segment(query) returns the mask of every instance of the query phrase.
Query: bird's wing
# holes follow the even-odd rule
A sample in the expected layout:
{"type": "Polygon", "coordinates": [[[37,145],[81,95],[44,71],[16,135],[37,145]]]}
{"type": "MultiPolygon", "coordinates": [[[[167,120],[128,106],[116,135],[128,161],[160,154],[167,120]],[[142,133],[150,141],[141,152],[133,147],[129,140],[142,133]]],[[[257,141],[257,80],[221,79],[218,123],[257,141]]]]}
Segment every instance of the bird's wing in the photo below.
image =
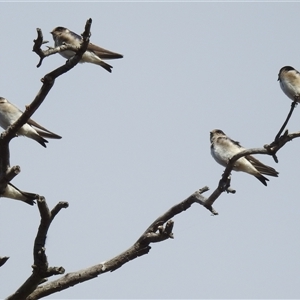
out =
{"type": "Polygon", "coordinates": [[[91,43],[90,42],[86,50],[94,52],[99,58],[104,59],[114,59],[123,58],[123,55],[111,51],[100,47],[91,43]]]}
{"type": "Polygon", "coordinates": [[[227,137],[231,142],[240,148],[242,148],[242,147],[239,142],[231,139],[227,137]]]}
{"type": "Polygon", "coordinates": [[[29,119],[27,122],[28,124],[37,128],[41,130],[37,130],[37,131],[40,135],[44,137],[60,139],[62,137],[54,133],[43,127],[34,121],[35,120],[29,119]]]}
{"type": "Polygon", "coordinates": [[[274,177],[278,177],[278,175],[279,173],[273,168],[262,163],[258,160],[252,156],[250,155],[244,157],[261,173],[265,175],[273,176],[274,177]]]}
{"type": "Polygon", "coordinates": [[[69,29],[69,33],[76,39],[82,40],[82,36],[81,36],[70,30],[69,29]]]}

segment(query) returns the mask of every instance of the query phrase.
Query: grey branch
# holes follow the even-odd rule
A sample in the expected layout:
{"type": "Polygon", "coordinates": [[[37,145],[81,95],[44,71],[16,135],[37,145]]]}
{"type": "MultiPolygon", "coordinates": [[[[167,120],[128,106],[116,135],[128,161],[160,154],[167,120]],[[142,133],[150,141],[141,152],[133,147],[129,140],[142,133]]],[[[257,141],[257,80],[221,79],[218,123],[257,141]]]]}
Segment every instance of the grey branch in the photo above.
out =
{"type": "Polygon", "coordinates": [[[280,138],[281,134],[284,130],[288,123],[290,118],[291,118],[293,112],[298,103],[299,97],[300,96],[296,96],[295,95],[294,100],[291,105],[291,107],[286,119],[283,124],[276,136],[275,138],[275,142],[276,141],[280,138]]]}
{"type": "MultiPolygon", "coordinates": [[[[201,194],[208,191],[208,186],[194,193],[186,199],[170,208],[169,210],[159,217],[153,222],[130,248],[112,259],[86,269],[75,272],[69,273],[58,279],[41,285],[40,284],[45,282],[47,277],[58,274],[63,274],[65,270],[61,267],[55,268],[48,268],[47,259],[44,246],[48,228],[55,215],[65,204],[63,203],[59,205],[50,212],[46,205],[41,199],[38,203],[42,220],[39,230],[41,237],[36,239],[34,252],[35,258],[34,270],[33,274],[18,291],[22,288],[26,288],[26,284],[30,283],[29,287],[36,287],[32,289],[30,294],[26,289],[26,300],[33,300],[41,298],[66,289],[70,287],[86,281],[95,278],[104,273],[114,271],[132,260],[149,253],[151,249],[150,244],[160,242],[174,237],[172,232],[174,224],[172,218],[177,215],[190,208],[193,203],[199,203],[209,210],[214,215],[219,214],[211,207],[218,197],[225,191],[230,192],[235,192],[230,187],[230,174],[234,165],[235,161],[244,156],[255,154],[273,155],[289,141],[300,136],[300,132],[289,134],[286,132],[280,139],[264,146],[264,148],[255,148],[245,150],[232,157],[222,176],[218,186],[207,199],[201,194]],[[38,273],[39,277],[33,275],[38,273]]],[[[6,299],[19,299],[19,294],[15,294],[6,299]]]]}
{"type": "Polygon", "coordinates": [[[107,261],[80,271],[69,273],[58,279],[37,287],[25,300],[30,300],[39,299],[48,295],[55,293],[91,279],[95,278],[104,273],[111,272],[116,270],[125,264],[138,257],[149,253],[151,248],[150,244],[163,241],[173,237],[172,228],[173,230],[174,222],[170,219],[190,208],[193,203],[199,203],[199,198],[202,202],[206,199],[199,196],[209,189],[205,186],[204,188],[196,192],[186,199],[175,205],[153,222],[130,248],[117,256],[107,261]]]}
{"type": "Polygon", "coordinates": [[[32,292],[36,290],[39,285],[47,281],[47,278],[54,275],[64,274],[65,271],[63,267],[48,267],[47,257],[45,253],[45,244],[48,230],[53,220],[57,214],[62,208],[68,208],[68,203],[64,202],[60,202],[56,205],[52,211],[50,211],[44,197],[40,197],[37,202],[37,203],[41,218],[40,225],[35,239],[33,252],[34,258],[34,263],[32,266],[32,274],[22,285],[16,292],[6,299],[9,300],[26,299],[32,292]]]}

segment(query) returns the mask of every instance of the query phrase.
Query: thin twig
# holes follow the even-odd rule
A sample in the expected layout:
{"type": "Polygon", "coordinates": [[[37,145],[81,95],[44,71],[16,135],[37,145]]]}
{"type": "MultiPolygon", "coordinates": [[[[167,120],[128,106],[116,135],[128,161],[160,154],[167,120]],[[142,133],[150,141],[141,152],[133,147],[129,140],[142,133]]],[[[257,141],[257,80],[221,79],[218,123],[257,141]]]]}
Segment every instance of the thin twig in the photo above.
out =
{"type": "Polygon", "coordinates": [[[275,141],[278,141],[281,135],[281,134],[284,130],[287,125],[292,114],[294,110],[297,105],[297,100],[296,100],[292,102],[290,110],[286,119],[279,131],[275,138],[275,141]]]}

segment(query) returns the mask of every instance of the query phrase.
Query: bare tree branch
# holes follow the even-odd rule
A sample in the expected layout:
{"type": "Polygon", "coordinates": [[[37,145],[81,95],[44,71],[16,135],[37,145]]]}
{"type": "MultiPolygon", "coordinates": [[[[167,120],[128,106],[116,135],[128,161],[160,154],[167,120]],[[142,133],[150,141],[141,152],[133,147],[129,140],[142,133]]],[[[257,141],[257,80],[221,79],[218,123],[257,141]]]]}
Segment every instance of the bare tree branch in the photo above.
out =
{"type": "Polygon", "coordinates": [[[51,223],[59,211],[63,208],[68,208],[68,202],[59,202],[52,211],[50,211],[44,198],[45,197],[40,197],[37,202],[41,218],[40,224],[34,244],[34,248],[33,252],[34,256],[34,261],[32,274],[22,285],[16,292],[7,298],[7,300],[11,300],[24,299],[35,290],[39,285],[47,280],[47,278],[54,275],[63,274],[65,271],[63,267],[48,267],[47,257],[45,253],[45,245],[47,233],[51,224],[51,223]]]}
{"type": "Polygon", "coordinates": [[[275,141],[277,141],[280,137],[281,134],[284,130],[287,125],[292,114],[294,110],[298,103],[297,101],[298,99],[298,95],[295,100],[292,102],[291,107],[291,108],[285,121],[279,131],[275,138],[275,141]]]}
{"type": "MultiPolygon", "coordinates": [[[[173,237],[172,231],[174,223],[171,219],[176,215],[181,213],[191,207],[194,202],[198,203],[209,209],[214,215],[219,214],[213,209],[212,205],[217,198],[225,191],[233,193],[236,192],[230,188],[230,174],[233,168],[235,161],[242,157],[255,154],[274,155],[288,142],[295,138],[300,137],[300,132],[290,134],[286,131],[284,135],[269,145],[265,145],[264,148],[255,148],[242,151],[231,158],[224,172],[217,188],[208,198],[203,197],[202,193],[208,190],[208,187],[199,190],[183,201],[171,208],[161,216],[156,219],[146,230],[133,246],[117,256],[109,260],[86,269],[75,272],[69,273],[58,279],[38,287],[38,285],[45,281],[45,277],[57,274],[61,274],[65,271],[62,267],[56,268],[48,268],[47,261],[45,254],[44,247],[47,231],[49,227],[48,225],[42,230],[41,239],[36,238],[35,249],[35,261],[41,262],[43,268],[44,275],[39,277],[39,281],[36,280],[35,285],[36,289],[32,290],[31,294],[27,293],[27,300],[39,299],[91,279],[95,278],[104,273],[114,271],[130,261],[149,252],[151,248],[150,244],[163,241],[173,237]]],[[[41,216],[46,224],[50,224],[57,212],[61,209],[60,205],[56,206],[50,213],[46,205],[39,205],[41,216]]],[[[11,296],[6,299],[18,299],[11,296]]],[[[42,221],[40,227],[43,228],[42,221]]]]}
{"type": "Polygon", "coordinates": [[[300,136],[300,132],[289,134],[287,132],[277,140],[268,145],[263,148],[256,148],[244,150],[232,157],[224,171],[218,186],[208,198],[203,197],[201,194],[209,189],[205,187],[201,190],[197,191],[185,200],[174,206],[153,222],[135,243],[135,244],[125,251],[112,259],[86,269],[75,272],[69,273],[58,279],[38,287],[25,299],[30,300],[39,299],[96,277],[109,271],[114,271],[130,261],[149,252],[151,248],[150,244],[163,241],[173,237],[172,231],[174,223],[171,219],[176,215],[181,213],[191,207],[192,204],[196,202],[202,205],[211,211],[215,215],[219,214],[213,209],[212,205],[224,191],[236,193],[230,186],[230,174],[233,168],[234,164],[238,159],[247,155],[260,154],[269,155],[273,156],[289,141],[300,136]]]}
{"type": "Polygon", "coordinates": [[[104,273],[114,271],[130,261],[140,256],[147,254],[151,249],[150,244],[153,243],[160,242],[173,237],[172,228],[173,230],[174,222],[170,219],[190,208],[193,203],[199,203],[200,198],[203,202],[205,198],[201,194],[209,189],[205,187],[198,191],[197,191],[189,197],[171,208],[153,222],[130,248],[117,256],[107,261],[83,270],[66,274],[65,276],[39,287],[25,299],[30,300],[39,299],[46,296],[65,289],[91,279],[95,278],[104,273]]]}

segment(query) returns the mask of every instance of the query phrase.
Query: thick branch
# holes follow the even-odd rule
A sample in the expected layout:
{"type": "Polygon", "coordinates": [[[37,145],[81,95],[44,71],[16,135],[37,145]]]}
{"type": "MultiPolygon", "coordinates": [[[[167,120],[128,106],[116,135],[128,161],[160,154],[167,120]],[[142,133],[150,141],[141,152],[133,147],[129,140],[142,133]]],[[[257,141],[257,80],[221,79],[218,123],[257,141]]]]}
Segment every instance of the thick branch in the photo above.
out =
{"type": "MultiPolygon", "coordinates": [[[[300,132],[289,134],[286,132],[279,140],[265,146],[265,148],[257,148],[245,150],[232,157],[226,168],[217,188],[207,199],[200,194],[209,189],[206,187],[201,190],[196,192],[185,200],[174,206],[161,216],[156,219],[146,230],[133,246],[117,256],[107,261],[83,270],[66,274],[65,276],[41,286],[37,286],[45,281],[45,278],[55,274],[63,274],[64,268],[48,268],[47,259],[44,246],[47,232],[50,224],[57,212],[61,209],[60,205],[52,210],[52,215],[49,211],[46,205],[39,204],[39,207],[42,219],[38,236],[37,236],[34,250],[35,262],[33,274],[18,291],[22,288],[27,288],[25,296],[27,300],[39,299],[96,277],[109,271],[114,271],[130,261],[138,257],[149,253],[151,243],[159,242],[173,237],[172,231],[174,224],[171,218],[180,213],[188,209],[193,203],[197,202],[210,210],[214,214],[218,214],[212,207],[213,202],[225,191],[234,192],[228,188],[230,187],[230,174],[236,160],[246,155],[259,154],[273,155],[289,141],[300,136],[300,132]],[[27,283],[31,289],[32,292],[29,296],[27,283]]],[[[20,294],[15,294],[6,299],[20,299],[20,294]]]]}
{"type": "Polygon", "coordinates": [[[151,243],[159,242],[173,237],[172,229],[174,224],[171,218],[180,213],[190,208],[192,204],[196,202],[202,205],[208,209],[214,214],[219,214],[213,209],[212,205],[221,194],[225,191],[232,193],[236,191],[230,189],[230,174],[236,160],[247,155],[258,154],[273,155],[289,141],[300,136],[300,132],[282,135],[279,140],[265,146],[265,148],[255,148],[242,151],[231,158],[223,174],[218,186],[212,194],[207,198],[203,197],[201,194],[209,189],[206,187],[201,190],[196,192],[183,201],[171,208],[161,216],[156,219],[146,230],[133,246],[117,256],[107,261],[83,270],[67,274],[58,279],[36,288],[26,299],[31,300],[38,299],[55,293],[96,277],[109,271],[114,271],[130,261],[138,257],[149,253],[151,243]]]}
{"type": "MultiPolygon", "coordinates": [[[[107,261],[83,270],[66,274],[65,276],[39,287],[26,298],[28,300],[40,299],[41,298],[63,290],[88,280],[95,278],[104,273],[114,271],[130,261],[140,256],[147,254],[151,249],[150,244],[153,243],[160,242],[173,237],[172,231],[174,224],[171,218],[190,208],[193,203],[200,203],[199,200],[202,193],[209,189],[205,186],[204,188],[196,192],[186,199],[171,208],[152,223],[135,243],[135,244],[125,251],[117,256],[107,261]]],[[[205,200],[204,196],[201,201],[205,200]]]]}

